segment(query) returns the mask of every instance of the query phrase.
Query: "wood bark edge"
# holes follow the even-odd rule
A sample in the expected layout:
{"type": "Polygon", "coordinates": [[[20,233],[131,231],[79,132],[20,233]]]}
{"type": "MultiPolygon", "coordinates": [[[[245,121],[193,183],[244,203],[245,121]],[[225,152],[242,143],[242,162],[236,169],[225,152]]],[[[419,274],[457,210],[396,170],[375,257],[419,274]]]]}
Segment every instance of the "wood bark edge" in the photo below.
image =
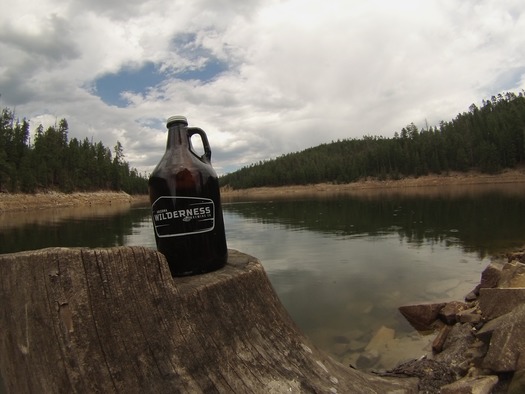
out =
{"type": "Polygon", "coordinates": [[[161,392],[336,392],[383,393],[391,391],[417,393],[417,382],[412,379],[385,378],[364,373],[342,365],[314,347],[297,328],[278,299],[259,261],[251,256],[230,249],[228,263],[223,269],[203,275],[172,279],[165,258],[154,250],[142,247],[119,247],[107,249],[53,248],[12,254],[0,255],[0,304],[2,308],[0,323],[0,370],[7,392],[124,392],[128,393],[161,392]]]}

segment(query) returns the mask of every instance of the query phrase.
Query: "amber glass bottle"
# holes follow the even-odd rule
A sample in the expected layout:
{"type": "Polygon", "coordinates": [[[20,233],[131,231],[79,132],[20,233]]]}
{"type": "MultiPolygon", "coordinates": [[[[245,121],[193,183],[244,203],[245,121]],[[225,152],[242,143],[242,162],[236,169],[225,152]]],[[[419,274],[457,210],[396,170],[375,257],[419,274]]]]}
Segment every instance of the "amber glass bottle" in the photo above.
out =
{"type": "Polygon", "coordinates": [[[223,267],[227,260],[227,249],[218,178],[211,164],[211,152],[207,136],[202,129],[189,127],[186,118],[182,116],[172,116],[167,121],[168,135],[166,152],[149,178],[149,195],[152,208],[152,218],[157,248],[166,257],[173,277],[209,272],[223,267]],[[192,147],[192,135],[199,135],[204,148],[204,155],[199,156],[192,147]]]}

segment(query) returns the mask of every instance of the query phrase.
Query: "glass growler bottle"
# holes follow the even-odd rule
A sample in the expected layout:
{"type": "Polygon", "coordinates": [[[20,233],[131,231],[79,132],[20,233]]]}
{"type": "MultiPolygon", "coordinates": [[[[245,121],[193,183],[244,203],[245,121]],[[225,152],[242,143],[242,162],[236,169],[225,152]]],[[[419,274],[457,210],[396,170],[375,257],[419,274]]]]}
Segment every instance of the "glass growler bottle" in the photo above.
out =
{"type": "Polygon", "coordinates": [[[166,152],[150,176],[148,184],[150,201],[152,208],[152,218],[157,248],[166,258],[173,276],[181,276],[209,272],[222,267],[227,262],[227,249],[218,178],[211,164],[211,152],[207,136],[202,129],[188,126],[187,119],[183,116],[171,116],[167,122],[168,134],[166,152]],[[200,157],[193,148],[192,143],[192,135],[199,135],[204,148],[204,154],[200,157]]]}

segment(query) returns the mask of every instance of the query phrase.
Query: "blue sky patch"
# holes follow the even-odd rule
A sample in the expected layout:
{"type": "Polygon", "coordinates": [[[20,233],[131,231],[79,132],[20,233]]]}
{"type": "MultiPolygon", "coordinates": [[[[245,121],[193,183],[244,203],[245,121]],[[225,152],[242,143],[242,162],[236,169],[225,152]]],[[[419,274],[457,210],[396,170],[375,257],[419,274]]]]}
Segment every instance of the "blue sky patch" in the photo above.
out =
{"type": "MultiPolygon", "coordinates": [[[[95,94],[101,98],[106,104],[120,107],[124,107],[128,105],[128,101],[121,97],[121,93],[128,91],[141,94],[145,93],[147,89],[156,86],[169,76],[169,74],[160,72],[157,66],[150,62],[138,69],[124,68],[116,74],[107,74],[94,81],[95,94]]],[[[228,69],[228,65],[224,62],[211,58],[205,63],[204,67],[196,69],[188,69],[176,72],[172,75],[176,78],[183,80],[198,80],[206,83],[211,81],[218,75],[228,69]]]]}
{"type": "Polygon", "coordinates": [[[212,81],[215,77],[228,69],[228,63],[220,60],[215,57],[209,48],[204,47],[198,42],[196,33],[181,33],[174,37],[171,44],[174,51],[176,51],[184,58],[195,64],[200,63],[200,60],[206,59],[204,66],[197,68],[190,68],[183,70],[175,71],[175,77],[184,80],[198,80],[205,83],[212,81]]]}
{"type": "Polygon", "coordinates": [[[205,83],[212,81],[215,77],[228,69],[228,65],[225,63],[215,59],[206,62],[205,66],[199,69],[191,69],[182,71],[175,74],[178,79],[187,80],[199,80],[205,83]]]}
{"type": "Polygon", "coordinates": [[[157,67],[152,63],[147,63],[142,67],[137,69],[125,68],[115,74],[108,74],[103,76],[95,81],[95,93],[106,103],[110,105],[115,105],[120,107],[124,107],[129,103],[119,95],[124,92],[128,91],[136,93],[143,93],[149,88],[159,84],[166,76],[158,71],[157,67]]]}

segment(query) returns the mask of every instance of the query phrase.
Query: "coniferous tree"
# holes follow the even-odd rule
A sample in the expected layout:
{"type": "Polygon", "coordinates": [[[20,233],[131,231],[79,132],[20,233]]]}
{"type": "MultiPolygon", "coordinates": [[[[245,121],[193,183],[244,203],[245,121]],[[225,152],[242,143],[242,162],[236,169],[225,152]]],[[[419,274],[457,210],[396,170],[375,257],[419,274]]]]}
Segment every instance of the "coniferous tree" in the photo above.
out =
{"type": "Polygon", "coordinates": [[[289,184],[307,184],[323,182],[343,183],[371,177],[382,179],[398,179],[402,177],[473,170],[489,173],[496,173],[503,169],[525,164],[525,96],[523,91],[518,94],[508,93],[495,95],[489,100],[483,100],[481,108],[472,104],[467,112],[459,114],[452,120],[447,122],[443,121],[437,126],[419,129],[413,122],[404,127],[391,138],[366,136],[361,139],[345,139],[295,153],[290,153],[277,158],[244,167],[239,170],[221,177],[221,184],[235,188],[244,188],[262,186],[279,186],[289,184]]]}
{"type": "Polygon", "coordinates": [[[68,122],[64,119],[46,129],[41,125],[36,128],[34,143],[30,144],[29,122],[24,119],[20,121],[16,118],[14,112],[5,108],[0,115],[0,192],[24,192],[29,193],[41,190],[57,190],[65,192],[107,190],[121,190],[135,194],[147,194],[147,179],[134,169],[130,170],[128,163],[124,161],[124,149],[120,142],[117,143],[116,160],[112,160],[111,151],[100,142],[94,143],[85,138],[82,142],[75,138],[68,140],[69,128],[68,122]],[[115,174],[118,174],[118,182],[115,182],[115,174]]]}

